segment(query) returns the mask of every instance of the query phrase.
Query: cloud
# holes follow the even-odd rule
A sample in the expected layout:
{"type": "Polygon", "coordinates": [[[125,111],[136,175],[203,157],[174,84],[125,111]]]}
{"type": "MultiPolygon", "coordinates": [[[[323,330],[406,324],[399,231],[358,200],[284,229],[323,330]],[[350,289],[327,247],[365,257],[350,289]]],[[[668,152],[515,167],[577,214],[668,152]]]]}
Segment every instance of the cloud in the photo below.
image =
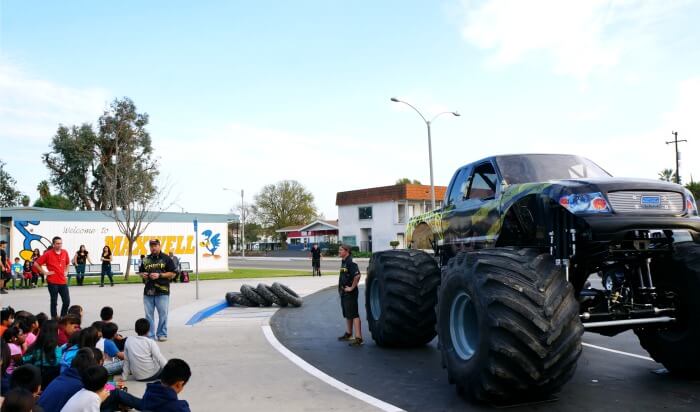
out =
{"type": "Polygon", "coordinates": [[[59,123],[68,124],[77,124],[85,122],[94,122],[105,107],[109,99],[109,95],[106,90],[99,88],[87,88],[83,89],[67,87],[45,80],[37,78],[13,66],[0,63],[0,136],[6,139],[27,140],[44,142],[49,140],[55,131],[59,123]]]}
{"type": "Polygon", "coordinates": [[[480,48],[492,51],[487,65],[500,67],[518,63],[533,55],[543,55],[552,60],[552,71],[557,74],[571,76],[582,82],[594,73],[604,72],[618,65],[626,52],[639,47],[635,45],[641,42],[653,41],[649,28],[688,4],[688,1],[646,1],[636,0],[620,1],[598,0],[533,0],[529,1],[509,0],[493,0],[485,2],[465,1],[466,21],[463,28],[463,34],[466,40],[480,48]]]}
{"type": "Polygon", "coordinates": [[[48,178],[48,173],[41,160],[41,154],[47,151],[52,137],[60,123],[69,125],[87,122],[95,122],[108,103],[110,93],[100,88],[76,88],[64,86],[35,76],[3,61],[0,65],[0,140],[3,144],[3,149],[0,155],[7,164],[7,169],[18,182],[17,188],[30,196],[33,201],[37,196],[35,188],[39,181],[48,178]]]}

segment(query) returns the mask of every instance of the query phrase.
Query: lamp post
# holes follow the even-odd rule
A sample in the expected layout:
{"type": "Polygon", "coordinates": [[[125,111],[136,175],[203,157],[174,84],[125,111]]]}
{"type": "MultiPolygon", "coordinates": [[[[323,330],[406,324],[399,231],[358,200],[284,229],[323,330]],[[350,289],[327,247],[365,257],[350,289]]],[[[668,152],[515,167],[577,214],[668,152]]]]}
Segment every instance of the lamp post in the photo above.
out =
{"type": "MultiPolygon", "coordinates": [[[[242,245],[241,250],[243,259],[245,256],[245,212],[244,195],[244,191],[245,190],[241,189],[241,235],[242,245]]],[[[224,191],[230,191],[234,192],[234,190],[229,188],[223,188],[224,191]]]]}
{"type": "Polygon", "coordinates": [[[425,116],[415,107],[409,103],[401,100],[393,96],[390,100],[393,102],[406,104],[414,110],[422,119],[425,123],[427,128],[428,143],[429,155],[430,177],[432,208],[434,211],[436,208],[435,189],[434,184],[433,168],[432,155],[431,132],[431,124],[440,116],[447,113],[451,114],[456,117],[458,117],[461,115],[456,111],[447,111],[439,113],[432,118],[431,120],[427,120],[425,116]]]}

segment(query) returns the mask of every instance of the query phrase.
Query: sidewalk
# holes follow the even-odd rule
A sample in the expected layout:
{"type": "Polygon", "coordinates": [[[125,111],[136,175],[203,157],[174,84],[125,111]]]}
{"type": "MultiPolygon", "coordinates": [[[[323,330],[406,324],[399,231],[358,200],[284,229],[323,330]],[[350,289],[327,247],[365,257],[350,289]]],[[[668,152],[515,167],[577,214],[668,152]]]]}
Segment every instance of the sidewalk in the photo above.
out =
{"type": "MultiPolygon", "coordinates": [[[[333,276],[323,277],[305,277],[210,281],[200,282],[200,300],[195,300],[195,284],[173,284],[169,316],[169,341],[158,344],[167,358],[179,357],[187,361],[193,369],[193,376],[182,394],[182,398],[188,400],[193,411],[233,410],[238,411],[278,410],[291,411],[371,411],[377,409],[324,383],[300,369],[270,346],[265,338],[261,327],[274,312],[275,308],[228,308],[193,326],[185,326],[186,322],[198,311],[221,302],[226,291],[238,291],[242,284],[272,283],[276,281],[286,284],[302,296],[335,284],[338,280],[333,276]]],[[[72,304],[81,304],[85,311],[83,325],[88,325],[99,318],[99,309],[105,305],[113,306],[115,313],[114,320],[127,336],[132,335],[134,320],[143,316],[142,285],[129,284],[102,288],[90,286],[70,288],[72,304]]],[[[12,291],[0,297],[0,305],[28,310],[33,313],[48,312],[48,291],[44,288],[12,291]]],[[[146,384],[128,381],[129,392],[137,396],[142,396],[146,384]]]]}

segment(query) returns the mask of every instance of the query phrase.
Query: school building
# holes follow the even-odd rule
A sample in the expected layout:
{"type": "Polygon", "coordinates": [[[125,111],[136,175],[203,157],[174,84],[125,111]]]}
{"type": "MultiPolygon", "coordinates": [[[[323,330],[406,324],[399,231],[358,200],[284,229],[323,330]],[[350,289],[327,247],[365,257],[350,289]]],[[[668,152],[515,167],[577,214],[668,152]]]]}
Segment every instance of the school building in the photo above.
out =
{"type": "MultiPolygon", "coordinates": [[[[0,239],[8,242],[6,249],[9,258],[19,257],[24,260],[31,258],[32,251],[38,248],[42,253],[50,247],[52,238],[57,235],[63,239],[63,248],[67,250],[71,258],[81,245],[85,245],[92,263],[100,264],[100,256],[105,244],[111,248],[113,255],[113,263],[119,264],[123,271],[126,267],[129,249],[127,240],[119,230],[117,225],[107,212],[99,211],[70,211],[33,207],[0,208],[0,239]]],[[[193,270],[195,266],[195,259],[197,252],[199,257],[199,270],[205,272],[228,271],[228,236],[227,223],[238,222],[238,215],[226,214],[174,213],[172,212],[153,213],[154,218],[142,235],[134,241],[132,259],[139,259],[140,255],[148,255],[148,239],[158,238],[165,253],[171,250],[184,262],[188,262],[193,270]],[[197,219],[197,232],[195,233],[193,219],[197,219]]]]}

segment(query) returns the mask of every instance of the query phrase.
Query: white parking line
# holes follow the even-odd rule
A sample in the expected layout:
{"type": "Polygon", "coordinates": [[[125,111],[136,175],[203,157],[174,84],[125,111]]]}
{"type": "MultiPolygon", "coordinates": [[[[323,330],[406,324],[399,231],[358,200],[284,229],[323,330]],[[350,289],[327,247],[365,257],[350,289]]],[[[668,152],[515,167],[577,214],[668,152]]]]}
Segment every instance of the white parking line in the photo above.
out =
{"type": "Polygon", "coordinates": [[[632,357],[634,358],[656,362],[655,360],[649,357],[639,355],[621,351],[616,350],[599,346],[586,343],[582,343],[582,345],[588,347],[621,355],[632,357]]]}
{"type": "Polygon", "coordinates": [[[268,323],[262,326],[262,328],[264,334],[270,344],[279,352],[288,359],[305,371],[326,383],[345,393],[369,404],[384,411],[391,412],[404,412],[402,409],[373,397],[349,386],[326,374],[308,363],[288,349],[278,341],[268,323]]]}

